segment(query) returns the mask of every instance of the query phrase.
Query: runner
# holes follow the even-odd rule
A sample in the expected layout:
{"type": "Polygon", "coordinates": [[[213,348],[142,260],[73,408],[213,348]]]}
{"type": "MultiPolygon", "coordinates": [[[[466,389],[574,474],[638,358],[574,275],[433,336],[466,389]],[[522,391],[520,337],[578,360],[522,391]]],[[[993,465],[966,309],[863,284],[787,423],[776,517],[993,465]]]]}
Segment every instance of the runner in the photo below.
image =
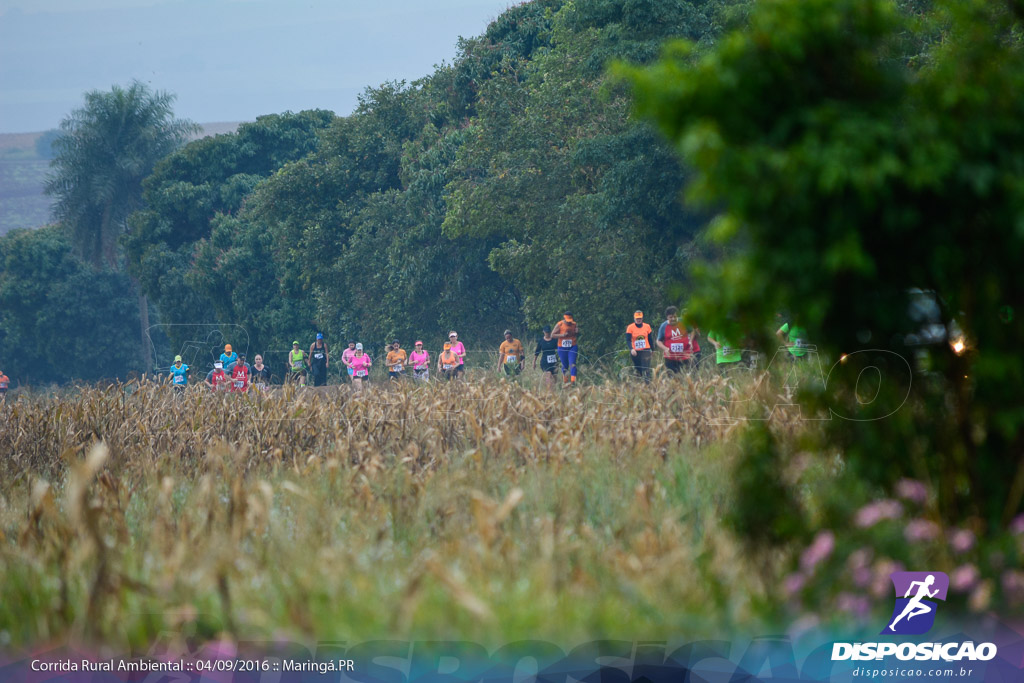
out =
{"type": "Polygon", "coordinates": [[[674,374],[678,374],[683,368],[692,369],[697,364],[693,356],[693,342],[695,331],[687,332],[678,319],[678,309],[671,305],[665,312],[667,320],[660,325],[655,342],[664,355],[665,368],[674,374]]]}
{"type": "Polygon", "coordinates": [[[555,384],[555,374],[559,366],[558,351],[558,341],[552,337],[552,331],[550,326],[543,326],[543,337],[537,341],[533,362],[533,368],[537,368],[537,360],[539,355],[544,387],[551,390],[555,384]]]}
{"type": "Polygon", "coordinates": [[[577,339],[579,335],[579,330],[571,312],[567,310],[563,315],[563,319],[554,326],[552,337],[558,341],[558,355],[561,362],[563,383],[575,383],[577,376],[577,362],[578,354],[577,339]]]}
{"type": "Polygon", "coordinates": [[[807,357],[807,338],[806,329],[795,324],[786,322],[775,332],[778,339],[787,346],[790,355],[790,359],[794,361],[804,361],[807,357]]]}
{"type": "Polygon", "coordinates": [[[269,368],[264,365],[262,355],[256,354],[254,358],[251,381],[254,388],[259,391],[266,391],[271,383],[271,374],[269,368]]]}
{"type": "Polygon", "coordinates": [[[250,378],[250,369],[246,361],[246,355],[240,354],[231,371],[231,390],[240,393],[244,393],[249,390],[250,378]]]}
{"type": "Polygon", "coordinates": [[[635,372],[637,376],[643,378],[645,382],[651,382],[652,329],[649,324],[644,322],[642,311],[637,310],[634,314],[634,322],[627,327],[626,335],[635,372]]]}
{"type": "Polygon", "coordinates": [[[413,369],[413,377],[417,380],[429,380],[429,352],[423,350],[423,342],[418,340],[414,343],[414,350],[410,355],[406,365],[411,365],[413,369]]]}
{"type": "Polygon", "coordinates": [[[350,383],[353,375],[353,370],[351,366],[351,360],[355,353],[356,342],[352,340],[347,342],[347,347],[342,354],[342,363],[345,369],[342,375],[343,382],[350,383]]]}
{"type": "Polygon", "coordinates": [[[716,334],[712,331],[707,334],[708,341],[716,348],[716,366],[720,372],[726,372],[732,369],[739,367],[742,360],[742,349],[737,348],[727,339],[716,334]]]}
{"type": "Polygon", "coordinates": [[[183,392],[187,386],[189,366],[183,364],[181,355],[176,355],[173,364],[170,369],[170,374],[171,382],[177,392],[183,392]]]}
{"type": "Polygon", "coordinates": [[[462,342],[458,340],[458,336],[455,331],[451,331],[449,335],[449,341],[451,345],[451,350],[457,357],[457,361],[455,369],[455,375],[461,377],[464,373],[464,362],[466,354],[466,349],[462,342]]]}
{"type": "Polygon", "coordinates": [[[292,382],[303,388],[306,384],[306,367],[305,354],[299,347],[299,341],[293,341],[292,349],[288,354],[289,381],[292,382]]]}
{"type": "Polygon", "coordinates": [[[453,351],[451,342],[446,342],[443,350],[438,359],[438,370],[441,377],[447,380],[451,380],[455,378],[459,375],[458,366],[459,356],[453,351]]]}
{"type": "Polygon", "coordinates": [[[225,344],[224,351],[220,356],[220,360],[223,364],[225,372],[230,372],[238,358],[236,353],[232,351],[232,346],[229,344],[225,344]]]}
{"type": "Polygon", "coordinates": [[[315,387],[325,386],[327,382],[327,372],[329,365],[329,352],[326,343],[323,338],[323,334],[318,332],[316,336],[316,340],[311,345],[308,356],[310,360],[309,363],[315,387]]]}
{"type": "Polygon", "coordinates": [[[350,367],[353,371],[352,380],[356,389],[361,390],[363,381],[369,381],[369,371],[372,364],[370,357],[363,352],[363,346],[360,342],[355,345],[354,353],[350,361],[350,367]]]}
{"type": "Polygon", "coordinates": [[[229,380],[223,369],[223,362],[219,360],[214,363],[214,369],[208,375],[206,381],[213,391],[224,391],[228,389],[229,380]]]}
{"type": "Polygon", "coordinates": [[[396,380],[402,377],[407,358],[407,354],[405,350],[400,348],[400,342],[396,338],[392,343],[392,345],[386,356],[386,361],[389,372],[389,378],[396,380]]]}
{"type": "Polygon", "coordinates": [[[9,377],[2,371],[0,371],[0,401],[5,401],[7,392],[9,387],[10,381],[9,377]]]}
{"type": "Polygon", "coordinates": [[[500,344],[498,354],[498,370],[504,369],[505,374],[509,376],[519,375],[524,367],[525,359],[525,352],[521,341],[515,338],[510,330],[504,330],[504,341],[500,344]]]}

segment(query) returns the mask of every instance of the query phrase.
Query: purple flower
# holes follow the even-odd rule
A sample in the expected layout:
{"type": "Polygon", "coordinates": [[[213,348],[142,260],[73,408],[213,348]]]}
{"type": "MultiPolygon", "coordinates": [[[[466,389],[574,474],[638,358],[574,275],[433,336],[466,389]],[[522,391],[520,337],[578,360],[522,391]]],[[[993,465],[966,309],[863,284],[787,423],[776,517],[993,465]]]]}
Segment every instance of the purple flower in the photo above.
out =
{"type": "Polygon", "coordinates": [[[896,562],[888,558],[883,558],[876,562],[873,569],[874,575],[869,589],[872,596],[878,598],[892,594],[893,589],[893,585],[890,577],[893,572],[901,571],[905,568],[902,563],[896,562]]]}
{"type": "Polygon", "coordinates": [[[904,530],[904,535],[907,540],[911,542],[918,542],[932,540],[938,537],[940,533],[940,527],[935,523],[929,520],[923,519],[912,519],[906,526],[904,530]]]}
{"type": "Polygon", "coordinates": [[[1007,570],[1002,574],[1001,579],[1002,588],[1004,596],[1013,605],[1024,603],[1024,572],[1017,570],[1007,570]]]}
{"type": "Polygon", "coordinates": [[[1012,534],[1024,534],[1024,513],[1014,518],[1009,525],[1009,529],[1012,534]]]}
{"type": "Polygon", "coordinates": [[[884,519],[893,519],[899,517],[903,512],[902,507],[899,502],[888,499],[868,503],[857,511],[854,521],[855,525],[861,528],[869,528],[884,519]]]}
{"type": "Polygon", "coordinates": [[[820,562],[828,557],[832,552],[835,546],[835,539],[834,534],[830,531],[826,530],[818,533],[811,545],[806,548],[800,559],[801,568],[808,574],[812,573],[814,569],[820,562]]]}
{"type": "Polygon", "coordinates": [[[899,481],[896,486],[897,494],[903,499],[917,503],[922,504],[927,500],[928,490],[924,483],[912,479],[904,478],[899,481]]]}
{"type": "Polygon", "coordinates": [[[972,564],[967,564],[956,568],[950,576],[950,586],[954,591],[966,593],[976,586],[980,578],[980,574],[976,566],[972,564]]]}
{"type": "Polygon", "coordinates": [[[969,530],[963,529],[959,529],[950,534],[949,540],[951,548],[954,553],[960,554],[968,551],[975,545],[975,534],[969,530]]]}
{"type": "Polygon", "coordinates": [[[802,589],[806,583],[806,576],[799,572],[795,572],[786,577],[783,584],[783,589],[786,596],[791,597],[802,589]]]}
{"type": "Polygon", "coordinates": [[[841,592],[837,597],[837,606],[839,610],[859,617],[865,617],[870,610],[870,606],[866,596],[860,595],[855,595],[845,592],[841,592]]]}

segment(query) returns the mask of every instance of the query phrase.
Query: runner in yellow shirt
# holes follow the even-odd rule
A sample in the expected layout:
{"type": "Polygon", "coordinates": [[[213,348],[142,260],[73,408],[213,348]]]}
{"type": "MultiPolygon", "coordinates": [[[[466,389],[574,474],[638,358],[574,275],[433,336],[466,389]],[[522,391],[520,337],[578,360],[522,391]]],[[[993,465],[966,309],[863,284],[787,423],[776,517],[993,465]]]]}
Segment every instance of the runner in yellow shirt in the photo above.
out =
{"type": "Polygon", "coordinates": [[[524,366],[525,358],[525,352],[521,341],[513,337],[511,330],[505,330],[504,335],[504,341],[499,345],[498,362],[498,370],[503,368],[506,375],[512,376],[520,374],[524,366]]]}
{"type": "Polygon", "coordinates": [[[400,343],[397,339],[392,342],[391,349],[387,352],[386,361],[388,368],[389,379],[396,380],[402,378],[407,356],[406,350],[400,348],[400,343]]]}

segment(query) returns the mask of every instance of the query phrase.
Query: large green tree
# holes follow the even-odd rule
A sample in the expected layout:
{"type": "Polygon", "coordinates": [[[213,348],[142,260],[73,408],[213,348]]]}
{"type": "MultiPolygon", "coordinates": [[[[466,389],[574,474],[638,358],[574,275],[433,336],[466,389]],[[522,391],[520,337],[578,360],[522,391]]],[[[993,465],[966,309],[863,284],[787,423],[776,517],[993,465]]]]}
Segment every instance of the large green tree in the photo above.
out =
{"type": "MultiPolygon", "coordinates": [[[[77,253],[93,265],[119,269],[119,239],[127,231],[127,216],[142,206],[142,182],[152,171],[156,163],[186,141],[199,128],[194,123],[174,118],[172,107],[174,96],[162,91],[153,91],[143,83],[135,81],[125,87],[113,86],[110,91],[90,91],[85,94],[85,106],[74,111],[61,122],[61,134],[54,142],[55,153],[45,191],[55,198],[54,216],[67,229],[77,253]]],[[[151,366],[148,332],[148,304],[145,296],[139,288],[139,306],[141,326],[141,348],[145,368],[151,366]]]]}
{"type": "MultiPolygon", "coordinates": [[[[997,540],[1024,505],[1024,319],[1019,308],[1024,298],[1024,184],[1020,181],[1024,162],[1024,58],[1021,4],[971,0],[947,3],[923,25],[908,23],[899,5],[881,0],[776,0],[759,4],[748,27],[722,40],[709,55],[700,55],[690,44],[674,43],[657,67],[633,72],[641,110],[652,116],[700,173],[691,195],[723,210],[712,234],[720,243],[740,245],[729,259],[706,265],[693,311],[707,323],[751,331],[770,326],[776,311],[787,310],[807,328],[823,356],[852,355],[836,366],[824,393],[807,397],[833,410],[821,453],[842,450],[844,466],[818,507],[760,506],[771,481],[799,497],[799,485],[781,478],[782,464],[763,465],[779,451],[766,434],[753,441],[742,470],[769,473],[769,477],[741,477],[741,499],[753,503],[742,523],[752,535],[769,536],[801,513],[815,525],[848,527],[853,507],[871,495],[885,495],[903,477],[925,480],[935,493],[933,519],[997,540]],[[965,332],[966,351],[953,343],[965,332]],[[942,42],[919,39],[942,33],[942,42]],[[918,315],[930,307],[934,321],[918,315]]],[[[1012,544],[981,559],[986,572],[1021,561],[1012,544]]]]}

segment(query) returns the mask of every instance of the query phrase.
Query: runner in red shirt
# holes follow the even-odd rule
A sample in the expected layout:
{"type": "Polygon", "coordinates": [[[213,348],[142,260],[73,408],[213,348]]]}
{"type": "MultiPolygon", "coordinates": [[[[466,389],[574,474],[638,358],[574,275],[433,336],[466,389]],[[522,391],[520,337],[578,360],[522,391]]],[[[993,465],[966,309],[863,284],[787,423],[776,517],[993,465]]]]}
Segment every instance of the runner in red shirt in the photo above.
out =
{"type": "Polygon", "coordinates": [[[250,369],[246,362],[246,357],[243,352],[239,357],[232,370],[231,377],[231,391],[242,393],[249,391],[250,381],[250,369]]]}

